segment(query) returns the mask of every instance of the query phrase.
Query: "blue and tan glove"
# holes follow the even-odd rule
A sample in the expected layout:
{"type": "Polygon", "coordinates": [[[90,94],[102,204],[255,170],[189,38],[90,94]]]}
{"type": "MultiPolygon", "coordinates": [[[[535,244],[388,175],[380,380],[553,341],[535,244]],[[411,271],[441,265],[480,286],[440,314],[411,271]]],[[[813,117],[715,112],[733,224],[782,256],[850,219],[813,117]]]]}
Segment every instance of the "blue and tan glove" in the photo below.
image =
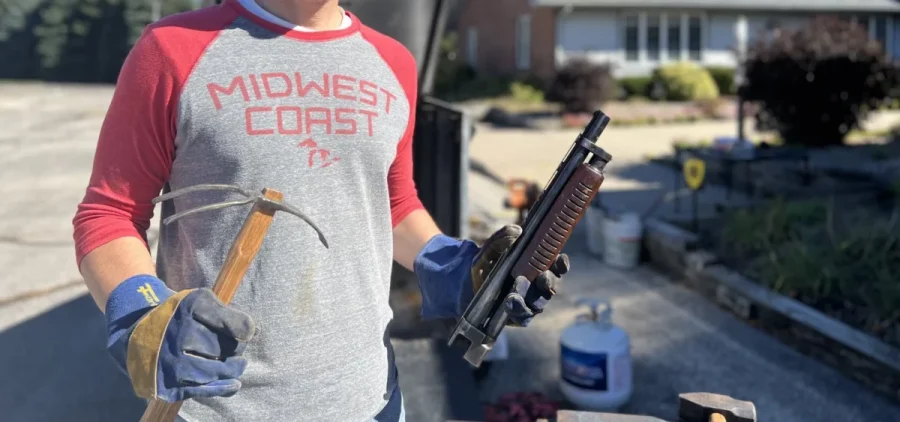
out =
{"type": "Polygon", "coordinates": [[[224,305],[209,289],[190,289],[178,292],[171,291],[159,278],[147,275],[140,275],[128,279],[115,288],[109,297],[106,307],[108,334],[107,348],[120,369],[128,375],[137,396],[147,399],[157,398],[170,402],[185,400],[193,397],[232,396],[241,388],[238,378],[244,371],[247,363],[241,355],[256,331],[254,322],[247,314],[224,305]]]}
{"type": "MultiPolygon", "coordinates": [[[[459,318],[498,260],[521,234],[522,228],[516,225],[507,225],[491,235],[480,248],[471,240],[461,240],[440,234],[430,240],[416,258],[414,267],[423,297],[422,317],[426,319],[437,318],[459,318]]],[[[527,326],[535,315],[539,314],[555,293],[563,275],[569,271],[569,260],[567,254],[561,254],[549,270],[536,277],[533,284],[523,277],[516,278],[513,290],[507,296],[504,303],[509,317],[509,325],[527,326]]]]}

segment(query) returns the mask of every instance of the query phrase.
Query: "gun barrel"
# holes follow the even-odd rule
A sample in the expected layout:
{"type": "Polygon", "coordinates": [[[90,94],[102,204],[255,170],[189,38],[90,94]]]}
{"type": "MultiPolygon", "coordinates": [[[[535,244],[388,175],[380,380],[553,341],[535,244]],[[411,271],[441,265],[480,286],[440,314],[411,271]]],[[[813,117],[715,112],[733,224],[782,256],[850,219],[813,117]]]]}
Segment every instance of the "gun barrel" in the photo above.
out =
{"type": "Polygon", "coordinates": [[[585,128],[582,134],[582,136],[588,139],[592,142],[596,142],[600,134],[604,131],[610,120],[610,118],[599,110],[594,112],[591,120],[585,128]]]}

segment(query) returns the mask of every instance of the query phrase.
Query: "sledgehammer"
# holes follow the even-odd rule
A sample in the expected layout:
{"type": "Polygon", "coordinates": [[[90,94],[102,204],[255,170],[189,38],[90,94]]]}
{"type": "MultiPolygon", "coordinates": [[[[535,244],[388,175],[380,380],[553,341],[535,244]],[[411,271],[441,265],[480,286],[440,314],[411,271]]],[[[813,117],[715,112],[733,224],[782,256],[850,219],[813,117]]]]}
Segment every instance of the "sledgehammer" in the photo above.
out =
{"type": "Polygon", "coordinates": [[[724,395],[709,393],[685,393],[679,395],[679,417],[682,422],[757,422],[757,416],[755,406],[752,402],[739,400],[724,395]]]}

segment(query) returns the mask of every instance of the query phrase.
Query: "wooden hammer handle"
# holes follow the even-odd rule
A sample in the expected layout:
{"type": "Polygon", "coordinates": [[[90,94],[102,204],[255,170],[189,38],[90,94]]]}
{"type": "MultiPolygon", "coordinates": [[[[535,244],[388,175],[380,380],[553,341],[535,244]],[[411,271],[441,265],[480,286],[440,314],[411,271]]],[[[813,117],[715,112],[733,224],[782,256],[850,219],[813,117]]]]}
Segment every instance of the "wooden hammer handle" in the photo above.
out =
{"type": "Polygon", "coordinates": [[[725,417],[722,414],[718,413],[714,413],[709,416],[709,422],[727,422],[725,417]]]}
{"type": "MultiPolygon", "coordinates": [[[[214,284],[213,291],[223,303],[229,304],[236,292],[245,274],[258,252],[274,216],[275,210],[256,204],[250,212],[229,251],[225,262],[214,284]]],[[[148,406],[139,422],[174,422],[183,402],[168,402],[158,399],[153,399],[148,406]]],[[[265,189],[263,193],[265,198],[280,203],[284,196],[280,191],[265,189]]]]}

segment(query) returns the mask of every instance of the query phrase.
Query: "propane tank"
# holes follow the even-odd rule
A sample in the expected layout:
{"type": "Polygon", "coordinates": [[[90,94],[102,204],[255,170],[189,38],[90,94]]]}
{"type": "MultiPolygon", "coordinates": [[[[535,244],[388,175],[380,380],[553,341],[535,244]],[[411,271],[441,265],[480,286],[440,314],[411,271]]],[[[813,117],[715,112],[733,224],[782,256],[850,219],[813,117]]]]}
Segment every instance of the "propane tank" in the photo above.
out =
{"type": "Polygon", "coordinates": [[[577,301],[577,306],[588,306],[591,312],[577,316],[575,322],[562,333],[560,340],[561,377],[560,388],[564,396],[574,405],[584,410],[609,412],[617,410],[629,400],[632,393],[632,376],[630,350],[630,339],[626,332],[612,323],[612,309],[610,303],[604,299],[585,298],[577,301]]]}

